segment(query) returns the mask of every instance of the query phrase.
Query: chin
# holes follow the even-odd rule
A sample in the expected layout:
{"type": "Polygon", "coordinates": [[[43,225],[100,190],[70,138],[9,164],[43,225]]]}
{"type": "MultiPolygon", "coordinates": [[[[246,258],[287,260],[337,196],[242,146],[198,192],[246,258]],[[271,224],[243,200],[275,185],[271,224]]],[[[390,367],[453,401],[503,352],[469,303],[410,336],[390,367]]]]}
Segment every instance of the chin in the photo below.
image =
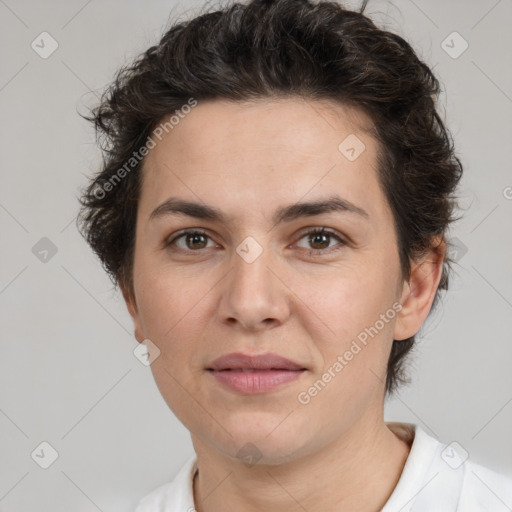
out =
{"type": "Polygon", "coordinates": [[[247,458],[257,464],[278,465],[292,459],[295,452],[302,447],[304,441],[297,438],[301,430],[291,420],[285,428],[282,422],[284,416],[253,414],[243,418],[239,418],[235,421],[223,423],[231,435],[223,436],[223,451],[229,456],[243,461],[247,458]]]}

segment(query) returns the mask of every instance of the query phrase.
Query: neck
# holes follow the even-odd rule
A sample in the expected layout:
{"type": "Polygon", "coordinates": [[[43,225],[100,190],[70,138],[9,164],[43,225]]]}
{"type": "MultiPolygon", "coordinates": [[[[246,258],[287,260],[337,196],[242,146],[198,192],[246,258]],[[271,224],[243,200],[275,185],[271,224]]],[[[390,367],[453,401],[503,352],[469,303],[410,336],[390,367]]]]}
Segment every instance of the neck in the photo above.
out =
{"type": "Polygon", "coordinates": [[[229,502],[229,509],[247,512],[270,510],[274,512],[297,510],[350,510],[354,512],[374,512],[380,510],[385,504],[398,482],[410,449],[409,444],[395,435],[382,420],[363,429],[359,423],[341,437],[310,454],[279,465],[255,465],[249,468],[238,460],[211,452],[211,447],[203,443],[197,438],[193,438],[198,464],[198,471],[194,487],[194,499],[197,512],[222,512],[229,502]]]}

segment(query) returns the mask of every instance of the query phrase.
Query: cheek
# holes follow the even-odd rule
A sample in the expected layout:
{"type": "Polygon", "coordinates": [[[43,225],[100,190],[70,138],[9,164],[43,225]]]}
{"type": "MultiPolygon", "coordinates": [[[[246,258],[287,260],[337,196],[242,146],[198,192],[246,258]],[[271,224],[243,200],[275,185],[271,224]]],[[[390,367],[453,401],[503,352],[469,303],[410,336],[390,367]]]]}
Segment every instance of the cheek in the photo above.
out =
{"type": "MultiPolygon", "coordinates": [[[[322,333],[321,339],[336,349],[341,349],[361,332],[375,323],[392,305],[395,299],[395,290],[396,286],[391,268],[379,265],[375,262],[364,265],[360,263],[356,264],[345,265],[344,267],[312,275],[302,274],[294,278],[291,288],[302,301],[301,310],[299,314],[302,322],[309,318],[309,327],[315,330],[318,334],[322,333]]],[[[390,326],[388,321],[382,331],[387,330],[390,326]]]]}
{"type": "Polygon", "coordinates": [[[200,324],[199,316],[204,308],[205,300],[210,286],[206,283],[199,283],[195,280],[184,280],[177,272],[170,273],[160,268],[155,272],[148,272],[139,275],[138,305],[142,325],[145,335],[159,347],[165,360],[167,358],[173,367],[176,360],[184,361],[187,351],[193,351],[192,344],[186,341],[199,336],[200,324]]]}
{"type": "MultiPolygon", "coordinates": [[[[301,406],[307,402],[306,409],[311,417],[322,416],[326,408],[342,422],[355,421],[375,398],[381,387],[392,341],[393,324],[397,313],[392,307],[394,300],[394,289],[389,282],[393,279],[389,269],[387,275],[380,270],[354,267],[349,270],[336,273],[336,278],[315,279],[315,285],[303,278],[303,294],[309,289],[306,304],[299,313],[303,328],[307,330],[317,352],[319,364],[307,385],[302,390],[302,395],[297,398],[301,406]],[[383,314],[386,320],[380,319],[383,314]],[[305,324],[307,318],[310,325],[305,324]]],[[[332,426],[333,432],[340,426],[334,421],[332,426]]]]}
{"type": "Polygon", "coordinates": [[[139,283],[139,311],[145,336],[155,343],[160,351],[159,357],[155,359],[151,365],[151,369],[155,382],[168,406],[191,431],[194,426],[194,418],[204,416],[204,411],[190,397],[199,396],[201,392],[197,372],[199,368],[196,359],[198,352],[198,344],[201,344],[204,320],[199,319],[200,314],[204,317],[205,299],[209,287],[197,285],[179,278],[175,274],[171,277],[162,272],[157,274],[141,276],[139,283]]]}

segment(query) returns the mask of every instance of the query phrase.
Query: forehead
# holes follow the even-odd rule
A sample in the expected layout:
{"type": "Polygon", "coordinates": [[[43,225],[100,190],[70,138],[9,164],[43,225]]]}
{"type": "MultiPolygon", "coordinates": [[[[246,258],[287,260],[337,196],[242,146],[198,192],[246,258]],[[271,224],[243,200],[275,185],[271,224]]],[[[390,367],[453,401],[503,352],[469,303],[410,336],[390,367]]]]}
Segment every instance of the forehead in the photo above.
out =
{"type": "MultiPolygon", "coordinates": [[[[242,154],[248,151],[293,149],[297,159],[306,156],[326,156],[325,151],[329,146],[331,155],[338,156],[338,145],[347,135],[354,134],[367,138],[373,125],[370,119],[363,111],[330,101],[306,100],[298,98],[272,99],[265,98],[252,101],[235,102],[224,100],[216,100],[202,101],[187,114],[178,118],[174,115],[174,125],[168,126],[147,160],[153,160],[167,156],[170,148],[176,157],[205,157],[202,150],[209,149],[208,158],[242,154]]],[[[159,126],[164,125],[167,118],[163,117],[159,126]]]]}
{"type": "Polygon", "coordinates": [[[361,111],[332,102],[293,98],[236,102],[220,100],[201,102],[159,139],[144,161],[142,193],[140,208],[142,215],[149,216],[150,210],[172,195],[216,205],[226,209],[244,206],[246,211],[258,211],[276,202],[285,203],[307,196],[312,199],[336,192],[354,203],[365,204],[371,209],[370,202],[383,199],[377,179],[376,166],[378,144],[370,134],[372,121],[361,111]],[[240,201],[235,205],[235,198],[240,201]]]}

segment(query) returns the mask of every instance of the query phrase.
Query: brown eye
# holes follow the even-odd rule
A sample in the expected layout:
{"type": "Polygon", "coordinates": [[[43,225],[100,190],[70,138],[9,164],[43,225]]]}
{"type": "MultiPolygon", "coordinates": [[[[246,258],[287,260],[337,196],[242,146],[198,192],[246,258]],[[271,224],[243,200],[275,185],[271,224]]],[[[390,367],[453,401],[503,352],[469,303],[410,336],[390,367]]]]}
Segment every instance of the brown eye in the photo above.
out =
{"type": "Polygon", "coordinates": [[[339,235],[332,231],[321,228],[315,228],[305,233],[300,240],[307,239],[307,247],[303,247],[309,250],[309,254],[316,255],[326,254],[337,250],[343,247],[346,243],[339,235]],[[337,244],[332,244],[333,241],[337,241],[337,244]]]}
{"type": "Polygon", "coordinates": [[[331,235],[324,233],[315,233],[309,235],[309,242],[315,250],[316,249],[324,249],[328,247],[330,241],[331,235]]]}
{"type": "Polygon", "coordinates": [[[185,237],[185,243],[188,248],[193,249],[201,249],[205,247],[207,242],[205,241],[207,237],[205,235],[201,234],[186,234],[185,237]]]}
{"type": "Polygon", "coordinates": [[[196,230],[190,230],[181,233],[165,244],[166,247],[174,246],[180,250],[189,252],[193,252],[198,251],[202,249],[208,248],[208,240],[211,240],[209,236],[204,232],[196,230]]]}

